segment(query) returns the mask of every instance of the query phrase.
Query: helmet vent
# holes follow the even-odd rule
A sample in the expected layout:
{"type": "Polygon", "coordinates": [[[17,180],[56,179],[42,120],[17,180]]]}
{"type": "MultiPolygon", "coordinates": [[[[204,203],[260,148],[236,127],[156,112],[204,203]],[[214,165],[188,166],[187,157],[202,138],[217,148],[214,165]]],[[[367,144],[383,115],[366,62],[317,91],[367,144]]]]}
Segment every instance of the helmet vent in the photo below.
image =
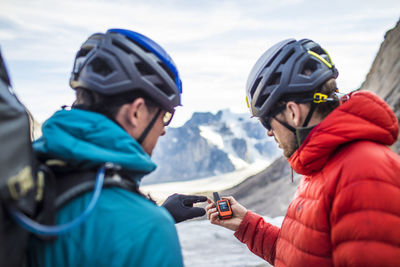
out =
{"type": "Polygon", "coordinates": [[[280,63],[283,65],[286,64],[286,63],[291,56],[295,53],[295,49],[291,49],[291,50],[287,52],[285,56],[280,63]]]}
{"type": "Polygon", "coordinates": [[[265,94],[261,94],[257,99],[257,102],[256,100],[255,106],[259,108],[260,107],[265,103],[269,96],[269,93],[265,94]]]}
{"type": "Polygon", "coordinates": [[[313,59],[309,59],[303,66],[301,73],[303,75],[307,76],[311,76],[318,68],[318,63],[313,59]]]}
{"type": "Polygon", "coordinates": [[[171,78],[171,79],[175,81],[175,76],[169,68],[162,62],[158,62],[160,66],[164,69],[171,78]]]}
{"type": "Polygon", "coordinates": [[[94,60],[90,62],[89,66],[92,68],[93,72],[105,77],[113,72],[111,68],[106,61],[100,58],[95,58],[94,60]]]}
{"type": "Polygon", "coordinates": [[[88,47],[83,47],[78,51],[77,58],[82,57],[86,57],[86,55],[94,48],[90,46],[86,46],[88,47]]]}
{"type": "MultiPolygon", "coordinates": [[[[118,47],[123,50],[128,54],[132,54],[132,51],[119,41],[114,39],[112,40],[112,44],[118,47]]],[[[129,41],[129,43],[131,43],[138,47],[147,53],[152,53],[148,49],[139,43],[134,41],[128,37],[125,36],[125,40],[129,41]]]]}
{"type": "Polygon", "coordinates": [[[254,94],[262,78],[263,77],[258,77],[255,82],[251,89],[250,94],[252,98],[254,94]]]}
{"type": "Polygon", "coordinates": [[[125,53],[129,55],[130,54],[132,54],[132,51],[128,50],[130,49],[128,48],[123,44],[118,41],[113,39],[112,42],[112,44],[125,52],[125,53]]]}
{"type": "Polygon", "coordinates": [[[153,69],[147,64],[143,62],[138,62],[135,64],[138,70],[142,76],[155,75],[157,75],[153,69]]]}
{"type": "Polygon", "coordinates": [[[269,81],[268,85],[275,85],[280,84],[282,74],[281,76],[281,73],[275,73],[271,76],[270,83],[269,81]]]}
{"type": "MultiPolygon", "coordinates": [[[[171,94],[167,87],[162,84],[158,83],[154,85],[158,88],[159,88],[160,91],[164,92],[167,96],[171,96],[171,94]]],[[[173,92],[172,93],[173,95],[173,92]]]]}

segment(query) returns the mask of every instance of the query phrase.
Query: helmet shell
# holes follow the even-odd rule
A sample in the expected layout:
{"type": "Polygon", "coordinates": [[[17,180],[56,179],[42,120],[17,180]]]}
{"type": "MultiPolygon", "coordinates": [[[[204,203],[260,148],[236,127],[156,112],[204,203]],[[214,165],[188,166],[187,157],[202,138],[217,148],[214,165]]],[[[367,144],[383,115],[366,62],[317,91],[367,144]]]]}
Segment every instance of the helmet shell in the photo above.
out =
{"type": "Polygon", "coordinates": [[[252,115],[256,117],[264,117],[268,115],[275,104],[279,101],[281,97],[287,94],[301,93],[305,93],[314,91],[330,78],[337,78],[338,72],[326,51],[319,45],[313,41],[308,39],[304,39],[297,41],[294,39],[287,39],[276,44],[267,50],[258,60],[252,69],[249,75],[246,86],[247,99],[252,115]],[[312,73],[305,73],[306,70],[312,73]]]}
{"type": "Polygon", "coordinates": [[[157,103],[164,109],[170,112],[174,111],[175,107],[181,104],[181,100],[182,86],[178,71],[173,61],[163,48],[147,37],[136,32],[122,29],[110,29],[105,34],[101,33],[92,34],[82,45],[76,56],[73,69],[70,80],[70,86],[74,89],[81,87],[105,95],[113,95],[130,91],[138,90],[143,92],[152,100],[157,103]]]}

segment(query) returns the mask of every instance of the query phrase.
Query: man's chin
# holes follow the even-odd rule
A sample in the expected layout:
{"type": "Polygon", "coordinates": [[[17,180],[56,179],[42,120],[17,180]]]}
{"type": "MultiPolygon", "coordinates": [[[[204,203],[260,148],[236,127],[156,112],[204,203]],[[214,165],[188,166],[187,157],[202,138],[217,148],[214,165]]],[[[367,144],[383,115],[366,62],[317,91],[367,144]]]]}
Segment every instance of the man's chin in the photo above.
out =
{"type": "Polygon", "coordinates": [[[290,158],[294,153],[296,150],[291,151],[285,150],[283,150],[283,154],[286,158],[290,158]]]}
{"type": "Polygon", "coordinates": [[[153,150],[148,151],[150,150],[147,149],[144,149],[145,153],[149,155],[151,158],[153,150]]]}

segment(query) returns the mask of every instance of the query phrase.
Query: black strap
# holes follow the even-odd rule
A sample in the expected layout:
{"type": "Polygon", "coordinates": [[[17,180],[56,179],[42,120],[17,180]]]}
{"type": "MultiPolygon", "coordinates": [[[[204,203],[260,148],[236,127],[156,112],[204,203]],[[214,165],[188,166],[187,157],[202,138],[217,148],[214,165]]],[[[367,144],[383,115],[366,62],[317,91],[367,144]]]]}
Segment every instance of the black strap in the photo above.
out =
{"type": "MultiPolygon", "coordinates": [[[[70,188],[63,190],[62,194],[58,195],[55,201],[55,206],[56,210],[60,209],[66,204],[73,199],[85,193],[92,191],[95,186],[95,181],[92,175],[92,179],[84,181],[84,179],[79,183],[70,188]]],[[[125,189],[129,191],[136,192],[137,185],[127,180],[123,179],[119,176],[112,177],[106,177],[103,184],[103,188],[118,187],[125,189]]]]}
{"type": "MultiPolygon", "coordinates": [[[[38,222],[49,225],[54,225],[56,212],[69,202],[82,194],[93,191],[96,180],[96,170],[90,170],[86,171],[78,170],[73,171],[69,170],[62,170],[58,169],[53,173],[54,170],[47,169],[45,177],[45,189],[41,212],[37,216],[38,222]]],[[[135,193],[139,192],[137,184],[131,181],[123,174],[119,175],[112,171],[108,171],[106,175],[103,185],[104,188],[117,187],[122,188],[135,193]]],[[[53,241],[58,237],[47,237],[36,235],[39,238],[46,241],[53,241]]]]}
{"type": "Polygon", "coordinates": [[[146,128],[142,134],[137,140],[138,143],[141,144],[143,144],[142,143],[154,125],[158,117],[162,111],[162,109],[159,109],[155,115],[146,128]]]}
{"type": "Polygon", "coordinates": [[[282,125],[292,132],[293,132],[293,133],[296,137],[296,129],[287,123],[280,120],[276,118],[273,118],[277,121],[282,125]]]}
{"type": "Polygon", "coordinates": [[[317,105],[314,101],[313,103],[312,101],[310,109],[306,118],[304,122],[302,127],[307,127],[308,124],[314,112],[317,105]]]}
{"type": "MultiPolygon", "coordinates": [[[[96,175],[96,171],[89,170],[87,171],[75,171],[64,173],[56,173],[56,188],[55,209],[57,210],[73,199],[85,193],[93,190],[95,185],[96,175]]],[[[107,171],[103,186],[105,188],[116,186],[136,193],[138,189],[136,183],[131,181],[122,174],[119,174],[113,171],[107,171]]]]}
{"type": "Polygon", "coordinates": [[[43,199],[41,202],[41,209],[38,218],[41,223],[48,225],[55,225],[55,212],[54,205],[56,197],[56,189],[55,191],[56,186],[55,177],[52,171],[45,165],[41,164],[38,169],[44,173],[44,181],[45,187],[44,185],[43,199]]]}

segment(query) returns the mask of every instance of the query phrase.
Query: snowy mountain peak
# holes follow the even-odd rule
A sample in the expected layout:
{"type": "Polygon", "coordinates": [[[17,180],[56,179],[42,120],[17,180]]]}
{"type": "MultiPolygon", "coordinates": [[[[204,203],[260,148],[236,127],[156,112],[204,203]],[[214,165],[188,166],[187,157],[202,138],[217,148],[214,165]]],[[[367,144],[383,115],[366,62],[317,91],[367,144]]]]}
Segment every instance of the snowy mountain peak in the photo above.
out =
{"type": "Polygon", "coordinates": [[[214,114],[210,112],[199,112],[193,113],[192,117],[182,127],[176,128],[168,128],[165,136],[161,137],[153,153],[153,160],[157,163],[158,167],[156,171],[145,178],[142,183],[147,184],[197,179],[230,172],[241,169],[259,161],[264,161],[266,165],[277,156],[278,149],[273,139],[267,136],[265,129],[261,126],[257,120],[251,119],[248,114],[238,114],[232,113],[229,109],[221,110],[214,114]]]}

